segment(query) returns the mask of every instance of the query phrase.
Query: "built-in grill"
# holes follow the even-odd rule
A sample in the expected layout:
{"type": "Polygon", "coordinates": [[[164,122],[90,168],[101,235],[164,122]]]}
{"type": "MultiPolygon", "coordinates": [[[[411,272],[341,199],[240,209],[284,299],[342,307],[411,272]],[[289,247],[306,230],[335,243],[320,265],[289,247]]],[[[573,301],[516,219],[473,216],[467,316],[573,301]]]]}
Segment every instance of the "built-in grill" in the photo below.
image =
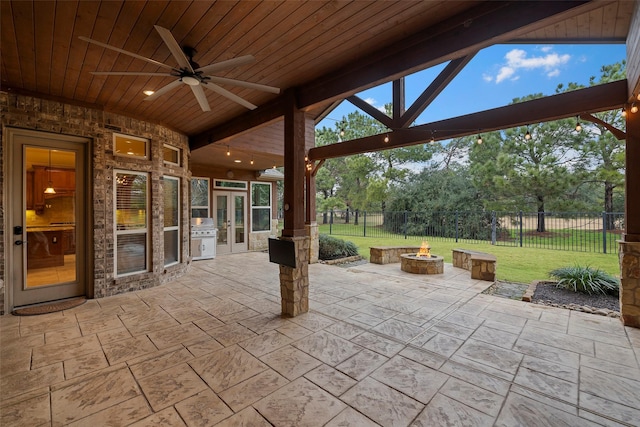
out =
{"type": "Polygon", "coordinates": [[[215,228],[213,218],[192,218],[191,223],[191,254],[193,260],[208,259],[214,259],[216,254],[217,234],[217,229],[215,228]]]}

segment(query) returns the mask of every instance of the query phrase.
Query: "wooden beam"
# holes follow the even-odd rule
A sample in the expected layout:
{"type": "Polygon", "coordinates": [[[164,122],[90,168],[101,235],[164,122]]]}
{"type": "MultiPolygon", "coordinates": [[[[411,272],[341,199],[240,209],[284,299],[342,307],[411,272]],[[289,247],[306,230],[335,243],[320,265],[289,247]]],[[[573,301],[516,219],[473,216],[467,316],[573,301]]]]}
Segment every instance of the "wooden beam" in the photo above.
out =
{"type": "Polygon", "coordinates": [[[353,95],[345,98],[354,105],[373,118],[381,123],[385,126],[389,128],[393,128],[392,118],[391,118],[370,104],[358,97],[358,96],[353,95]]]}
{"type": "Polygon", "coordinates": [[[595,123],[604,127],[612,133],[618,140],[622,140],[626,139],[626,133],[618,129],[606,122],[588,113],[584,113],[579,116],[581,119],[595,123]]]}
{"type": "Polygon", "coordinates": [[[530,124],[577,116],[586,112],[590,113],[620,108],[626,100],[627,80],[613,82],[537,99],[431,123],[395,131],[389,134],[390,139],[388,143],[384,143],[383,134],[313,148],[309,152],[309,159],[313,161],[330,158],[341,157],[357,154],[426,143],[434,136],[436,140],[442,140],[478,134],[479,129],[482,133],[530,124]]]}
{"type": "Polygon", "coordinates": [[[451,61],[422,93],[401,118],[396,127],[403,128],[410,126],[417,118],[458,74],[477,53],[473,53],[451,61]]]}
{"type": "Polygon", "coordinates": [[[312,172],[312,176],[315,177],[317,174],[322,165],[324,164],[325,160],[326,159],[322,159],[318,161],[318,162],[315,166],[312,172]]]}
{"type": "Polygon", "coordinates": [[[368,60],[357,61],[341,69],[333,71],[298,89],[300,108],[307,108],[323,102],[335,100],[362,90],[437,64],[456,56],[476,52],[485,47],[507,41],[519,35],[553,23],[565,17],[564,13],[580,7],[582,12],[597,7],[598,2],[578,1],[546,1],[543,8],[538,1],[518,1],[514,2],[483,2],[474,8],[428,28],[400,42],[367,56],[368,60]]]}
{"type": "Polygon", "coordinates": [[[306,179],[305,150],[306,124],[304,112],[296,107],[294,91],[289,90],[285,94],[287,101],[285,115],[284,138],[284,176],[283,212],[284,222],[282,236],[297,237],[306,235],[305,224],[305,188],[303,184],[306,179]]]}
{"type": "Polygon", "coordinates": [[[393,128],[397,128],[404,127],[399,125],[401,117],[406,113],[405,97],[406,93],[405,88],[405,81],[404,77],[402,77],[393,81],[392,86],[392,114],[393,128]]]}

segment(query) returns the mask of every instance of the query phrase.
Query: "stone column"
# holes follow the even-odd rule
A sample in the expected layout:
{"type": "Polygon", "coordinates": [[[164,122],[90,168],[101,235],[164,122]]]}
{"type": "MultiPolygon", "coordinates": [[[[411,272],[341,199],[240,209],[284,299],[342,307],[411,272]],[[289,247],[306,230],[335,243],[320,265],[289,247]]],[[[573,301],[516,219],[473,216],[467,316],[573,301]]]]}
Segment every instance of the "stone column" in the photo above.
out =
{"type": "Polygon", "coordinates": [[[316,221],[310,223],[305,225],[309,239],[310,239],[309,246],[309,263],[317,263],[319,260],[319,227],[316,221]]]}
{"type": "Polygon", "coordinates": [[[286,240],[293,241],[295,246],[296,260],[296,267],[294,268],[282,265],[279,266],[280,276],[281,297],[282,315],[289,317],[294,317],[300,314],[308,312],[309,308],[309,302],[308,298],[309,290],[309,278],[308,274],[309,254],[309,238],[305,236],[303,237],[280,237],[281,240],[286,240]]]}
{"type": "Polygon", "coordinates": [[[621,281],[620,300],[621,318],[625,326],[640,328],[640,242],[619,242],[620,246],[619,255],[621,270],[621,281]]]}

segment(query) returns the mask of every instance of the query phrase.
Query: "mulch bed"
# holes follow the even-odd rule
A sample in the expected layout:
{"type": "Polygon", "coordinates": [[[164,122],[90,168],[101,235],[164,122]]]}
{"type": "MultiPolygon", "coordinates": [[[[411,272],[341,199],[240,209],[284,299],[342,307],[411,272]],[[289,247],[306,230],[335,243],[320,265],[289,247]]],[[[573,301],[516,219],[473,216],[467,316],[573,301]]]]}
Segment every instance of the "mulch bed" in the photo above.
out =
{"type": "Polygon", "coordinates": [[[592,307],[598,309],[602,308],[615,311],[619,311],[619,296],[597,294],[591,295],[573,292],[565,289],[556,288],[552,282],[539,282],[536,287],[532,300],[533,303],[548,302],[560,305],[565,305],[574,304],[582,306],[592,307]]]}

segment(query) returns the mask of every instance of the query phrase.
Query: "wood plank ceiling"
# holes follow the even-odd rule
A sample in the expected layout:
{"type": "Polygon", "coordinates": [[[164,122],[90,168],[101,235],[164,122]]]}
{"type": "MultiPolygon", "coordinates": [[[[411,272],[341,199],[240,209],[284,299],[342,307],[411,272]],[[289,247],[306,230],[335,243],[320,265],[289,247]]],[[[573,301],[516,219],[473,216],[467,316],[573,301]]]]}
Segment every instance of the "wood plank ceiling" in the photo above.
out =
{"type": "MultiPolygon", "coordinates": [[[[162,70],[152,64],[82,41],[79,37],[84,36],[172,66],[177,65],[153,25],[168,28],[181,46],[192,46],[198,51],[193,59],[202,66],[244,55],[255,55],[256,62],[222,71],[217,76],[249,81],[281,88],[312,88],[323,78],[362,62],[375,60],[377,53],[388,47],[410,42],[414,36],[428,29],[443,32],[442,23],[472,12],[477,15],[511,3],[472,1],[216,1],[65,1],[0,1],[1,75],[2,90],[28,93],[114,112],[160,124],[192,136],[199,135],[245,114],[247,109],[207,89],[206,93],[212,112],[203,112],[189,89],[183,85],[153,101],[144,102],[143,90],[160,88],[176,79],[171,77],[127,76],[93,76],[91,71],[157,72],[162,70]]],[[[507,42],[625,42],[634,2],[624,1],[576,2],[587,5],[550,22],[523,29],[507,42]]],[[[273,123],[271,128],[226,141],[248,156],[256,154],[265,158],[253,167],[259,169],[277,162],[282,156],[281,124],[273,123]]],[[[349,81],[344,94],[318,101],[308,107],[308,114],[319,116],[328,105],[373,84],[349,81]]],[[[235,86],[225,88],[259,106],[277,99],[278,95],[235,86]]],[[[209,146],[198,150],[200,158],[211,164],[217,161],[219,147],[209,146]]],[[[402,76],[416,70],[416,65],[394,64],[402,76]]],[[[463,56],[455,53],[448,59],[463,56]]]]}

